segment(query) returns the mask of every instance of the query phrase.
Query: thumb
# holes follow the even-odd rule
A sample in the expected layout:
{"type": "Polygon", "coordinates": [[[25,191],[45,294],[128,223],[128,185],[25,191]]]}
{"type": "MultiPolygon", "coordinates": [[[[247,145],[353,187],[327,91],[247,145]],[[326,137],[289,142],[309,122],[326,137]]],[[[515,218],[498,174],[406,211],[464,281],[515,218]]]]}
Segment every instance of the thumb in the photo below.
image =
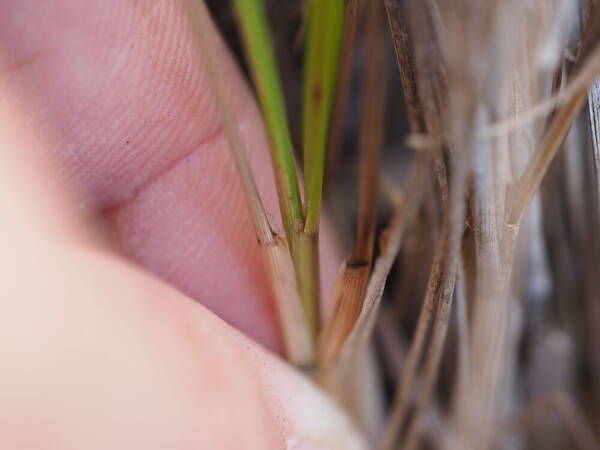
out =
{"type": "MultiPolygon", "coordinates": [[[[50,179],[51,170],[37,159],[47,142],[34,126],[24,126],[19,109],[2,101],[0,105],[0,147],[11,151],[0,151],[0,209],[4,214],[0,226],[0,271],[3,281],[0,294],[0,435],[3,448],[56,450],[73,449],[259,449],[361,449],[361,442],[337,408],[303,377],[236,331],[199,304],[119,258],[100,250],[74,213],[72,204],[50,179]]],[[[7,98],[1,87],[0,98],[7,98]]]]}

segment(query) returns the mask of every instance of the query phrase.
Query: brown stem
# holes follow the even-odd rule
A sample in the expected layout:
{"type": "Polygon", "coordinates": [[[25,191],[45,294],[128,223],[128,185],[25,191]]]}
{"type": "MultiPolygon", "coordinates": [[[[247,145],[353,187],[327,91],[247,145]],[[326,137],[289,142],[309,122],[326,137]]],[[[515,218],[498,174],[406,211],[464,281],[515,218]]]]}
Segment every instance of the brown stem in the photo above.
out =
{"type": "Polygon", "coordinates": [[[337,86],[332,111],[330,133],[328,138],[325,182],[334,175],[336,165],[338,158],[343,136],[345,120],[348,101],[350,84],[352,77],[352,64],[357,25],[358,11],[358,0],[349,0],[346,7],[344,27],[344,36],[340,56],[340,63],[338,74],[337,86]]]}

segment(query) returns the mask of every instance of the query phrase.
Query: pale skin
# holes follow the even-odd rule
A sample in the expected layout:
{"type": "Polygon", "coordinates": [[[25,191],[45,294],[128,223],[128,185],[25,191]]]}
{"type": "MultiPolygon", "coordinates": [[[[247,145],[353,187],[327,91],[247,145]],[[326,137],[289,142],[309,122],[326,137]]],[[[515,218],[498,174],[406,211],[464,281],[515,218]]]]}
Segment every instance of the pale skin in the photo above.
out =
{"type": "MultiPolygon", "coordinates": [[[[203,58],[194,44],[197,26],[211,27],[212,44],[268,209],[277,212],[263,126],[249,91],[199,0],[0,0],[0,210],[4,211],[0,223],[0,307],[0,447],[19,449],[262,449],[361,448],[346,419],[324,396],[270,350],[281,354],[281,338],[264,269],[236,175],[203,72],[203,58]]],[[[331,247],[323,255],[326,285],[330,285],[336,265],[331,247]]]]}

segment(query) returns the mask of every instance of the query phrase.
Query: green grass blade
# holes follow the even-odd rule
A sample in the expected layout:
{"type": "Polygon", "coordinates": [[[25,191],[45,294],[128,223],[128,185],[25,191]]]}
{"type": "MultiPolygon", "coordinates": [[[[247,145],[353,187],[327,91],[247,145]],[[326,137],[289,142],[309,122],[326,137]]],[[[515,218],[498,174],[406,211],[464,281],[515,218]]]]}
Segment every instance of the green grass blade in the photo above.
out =
{"type": "Polygon", "coordinates": [[[282,89],[275,60],[271,35],[265,11],[263,0],[233,0],[238,14],[244,43],[256,90],[267,126],[271,142],[271,157],[277,188],[281,213],[288,241],[291,245],[293,241],[293,234],[303,227],[304,219],[301,199],[298,185],[293,148],[290,135],[282,89]]]}
{"type": "Polygon", "coordinates": [[[303,130],[303,148],[305,191],[305,232],[312,234],[317,232],[319,223],[321,206],[325,156],[337,75],[343,31],[345,4],[345,0],[308,0],[307,38],[305,60],[303,130]]]}

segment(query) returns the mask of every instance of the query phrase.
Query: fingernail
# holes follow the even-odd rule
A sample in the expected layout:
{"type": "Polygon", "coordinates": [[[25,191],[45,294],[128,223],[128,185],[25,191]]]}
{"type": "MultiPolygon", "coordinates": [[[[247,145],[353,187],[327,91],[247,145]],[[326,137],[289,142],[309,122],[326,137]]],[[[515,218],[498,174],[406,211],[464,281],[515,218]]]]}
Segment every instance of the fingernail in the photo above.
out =
{"type": "Polygon", "coordinates": [[[250,352],[256,368],[260,374],[267,400],[286,442],[286,450],[362,450],[366,448],[363,439],[353,426],[350,420],[334,402],[305,377],[288,365],[265,352],[255,352],[250,352]]]}
{"type": "Polygon", "coordinates": [[[286,450],[329,450],[321,446],[306,442],[302,442],[294,438],[289,438],[287,441],[286,450]]]}

